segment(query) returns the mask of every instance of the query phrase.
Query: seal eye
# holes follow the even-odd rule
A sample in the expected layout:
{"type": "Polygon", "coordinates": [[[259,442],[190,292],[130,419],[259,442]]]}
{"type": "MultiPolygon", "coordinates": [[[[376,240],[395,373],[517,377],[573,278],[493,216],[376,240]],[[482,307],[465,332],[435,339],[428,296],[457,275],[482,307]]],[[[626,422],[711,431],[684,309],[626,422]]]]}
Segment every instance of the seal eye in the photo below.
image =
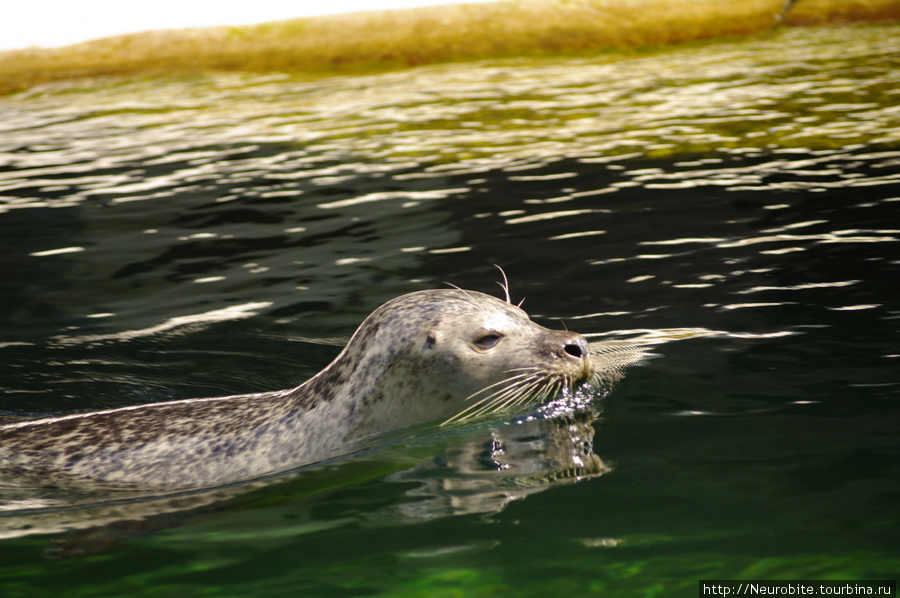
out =
{"type": "Polygon", "coordinates": [[[435,346],[436,342],[436,338],[433,333],[429,333],[426,335],[426,339],[424,347],[426,349],[431,349],[435,346]]]}
{"type": "Polygon", "coordinates": [[[495,332],[488,332],[475,339],[474,343],[478,348],[487,350],[493,348],[501,338],[502,335],[495,332]]]}

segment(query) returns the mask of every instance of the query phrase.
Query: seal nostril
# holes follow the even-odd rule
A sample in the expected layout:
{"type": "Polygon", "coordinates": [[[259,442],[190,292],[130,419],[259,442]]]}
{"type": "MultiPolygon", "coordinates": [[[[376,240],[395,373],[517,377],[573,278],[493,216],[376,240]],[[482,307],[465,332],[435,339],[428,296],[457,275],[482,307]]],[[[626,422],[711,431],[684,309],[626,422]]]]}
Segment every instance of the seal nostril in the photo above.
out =
{"type": "Polygon", "coordinates": [[[565,352],[572,356],[576,358],[582,358],[584,355],[584,351],[582,347],[579,343],[575,342],[569,342],[564,345],[565,352]]]}

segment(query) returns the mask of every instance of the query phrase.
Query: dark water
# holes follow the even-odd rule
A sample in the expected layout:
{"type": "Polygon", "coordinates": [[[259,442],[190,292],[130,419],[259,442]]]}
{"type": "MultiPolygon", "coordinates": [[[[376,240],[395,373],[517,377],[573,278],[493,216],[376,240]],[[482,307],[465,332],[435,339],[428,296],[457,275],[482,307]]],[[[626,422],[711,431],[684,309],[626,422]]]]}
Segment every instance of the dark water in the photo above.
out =
{"type": "Polygon", "coordinates": [[[508,448],[528,446],[514,417],[449,429],[406,430],[378,447],[273,484],[149,509],[138,524],[114,521],[131,507],[98,488],[89,501],[112,525],[68,532],[85,508],[65,510],[68,490],[0,483],[0,588],[4,596],[291,596],[696,595],[698,579],[896,579],[900,570],[900,334],[900,28],[887,26],[782,32],[766,38],[640,55],[453,65],[381,75],[317,79],[228,76],[41,90],[0,100],[0,410],[9,418],[292,387],[328,363],[366,314],[393,295],[448,283],[499,294],[497,264],[510,276],[513,294],[539,323],[581,331],[592,340],[654,337],[656,357],[637,367],[579,421],[565,420],[552,435],[591,448],[602,465],[589,472],[531,471],[528,453],[516,455],[512,471],[492,471],[491,435],[520,435],[508,448]]]}

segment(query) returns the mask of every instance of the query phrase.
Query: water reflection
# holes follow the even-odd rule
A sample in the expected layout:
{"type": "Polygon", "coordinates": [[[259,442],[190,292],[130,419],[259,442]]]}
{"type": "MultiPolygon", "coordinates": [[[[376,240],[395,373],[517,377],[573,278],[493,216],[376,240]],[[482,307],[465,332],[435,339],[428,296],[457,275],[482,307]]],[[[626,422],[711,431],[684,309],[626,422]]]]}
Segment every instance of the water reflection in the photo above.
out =
{"type": "MultiPolygon", "coordinates": [[[[468,432],[437,458],[387,476],[384,480],[406,489],[397,504],[368,516],[382,521],[387,517],[407,523],[454,515],[500,512],[508,503],[542,491],[556,484],[574,482],[611,471],[593,451],[594,415],[586,411],[581,414],[515,421],[486,431],[468,432]]],[[[70,556],[109,549],[108,542],[99,540],[104,534],[129,536],[155,531],[188,522],[215,505],[220,509],[229,501],[253,502],[254,497],[247,494],[263,492],[274,484],[282,486],[294,479],[303,483],[301,494],[316,492],[317,482],[302,473],[282,474],[257,481],[198,491],[168,492],[64,478],[48,481],[45,476],[7,475],[0,489],[0,539],[77,530],[92,530],[88,533],[75,535],[66,540],[70,556]]],[[[354,468],[353,456],[315,465],[336,472],[319,482],[324,490],[336,483],[342,469],[354,468]]],[[[362,463],[378,458],[378,453],[361,457],[362,463]]],[[[432,446],[440,439],[431,439],[432,446]]]]}
{"type": "Polygon", "coordinates": [[[445,452],[437,459],[426,461],[416,467],[388,476],[385,481],[396,483],[417,483],[406,495],[412,499],[399,502],[395,508],[407,520],[418,521],[454,515],[498,513],[510,503],[562,483],[571,483],[608,473],[612,469],[594,451],[594,422],[598,414],[585,412],[576,415],[543,420],[520,421],[491,430],[489,434],[473,438],[445,452]]]}

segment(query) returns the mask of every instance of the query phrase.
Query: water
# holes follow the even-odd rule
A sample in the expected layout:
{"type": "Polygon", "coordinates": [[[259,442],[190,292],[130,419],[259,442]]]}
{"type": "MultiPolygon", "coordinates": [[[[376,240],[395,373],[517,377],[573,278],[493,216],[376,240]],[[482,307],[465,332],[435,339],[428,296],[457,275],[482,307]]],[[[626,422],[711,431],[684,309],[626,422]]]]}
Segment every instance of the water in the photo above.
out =
{"type": "Polygon", "coordinates": [[[762,38],[641,54],[447,65],[386,74],[310,79],[286,76],[215,76],[40,90],[0,100],[0,290],[0,408],[7,418],[292,387],[328,363],[366,314],[393,295],[448,283],[499,294],[497,264],[510,276],[513,295],[542,324],[581,331],[593,341],[655,338],[654,357],[637,367],[578,419],[542,422],[536,433],[564,448],[529,451],[530,429],[513,416],[454,428],[405,430],[364,452],[258,487],[113,505],[103,487],[87,492],[2,480],[2,528],[19,530],[0,543],[0,586],[6,596],[225,595],[695,595],[698,579],[896,579],[899,571],[898,275],[900,228],[900,37],[896,26],[784,31],[762,38]],[[573,446],[597,457],[591,468],[567,470],[573,446]],[[78,531],[79,522],[105,518],[110,526],[78,531]],[[58,531],[28,534],[21,522],[58,531]],[[138,525],[116,519],[137,512],[144,517],[138,525]],[[60,512],[66,501],[92,507],[60,512]]]}

